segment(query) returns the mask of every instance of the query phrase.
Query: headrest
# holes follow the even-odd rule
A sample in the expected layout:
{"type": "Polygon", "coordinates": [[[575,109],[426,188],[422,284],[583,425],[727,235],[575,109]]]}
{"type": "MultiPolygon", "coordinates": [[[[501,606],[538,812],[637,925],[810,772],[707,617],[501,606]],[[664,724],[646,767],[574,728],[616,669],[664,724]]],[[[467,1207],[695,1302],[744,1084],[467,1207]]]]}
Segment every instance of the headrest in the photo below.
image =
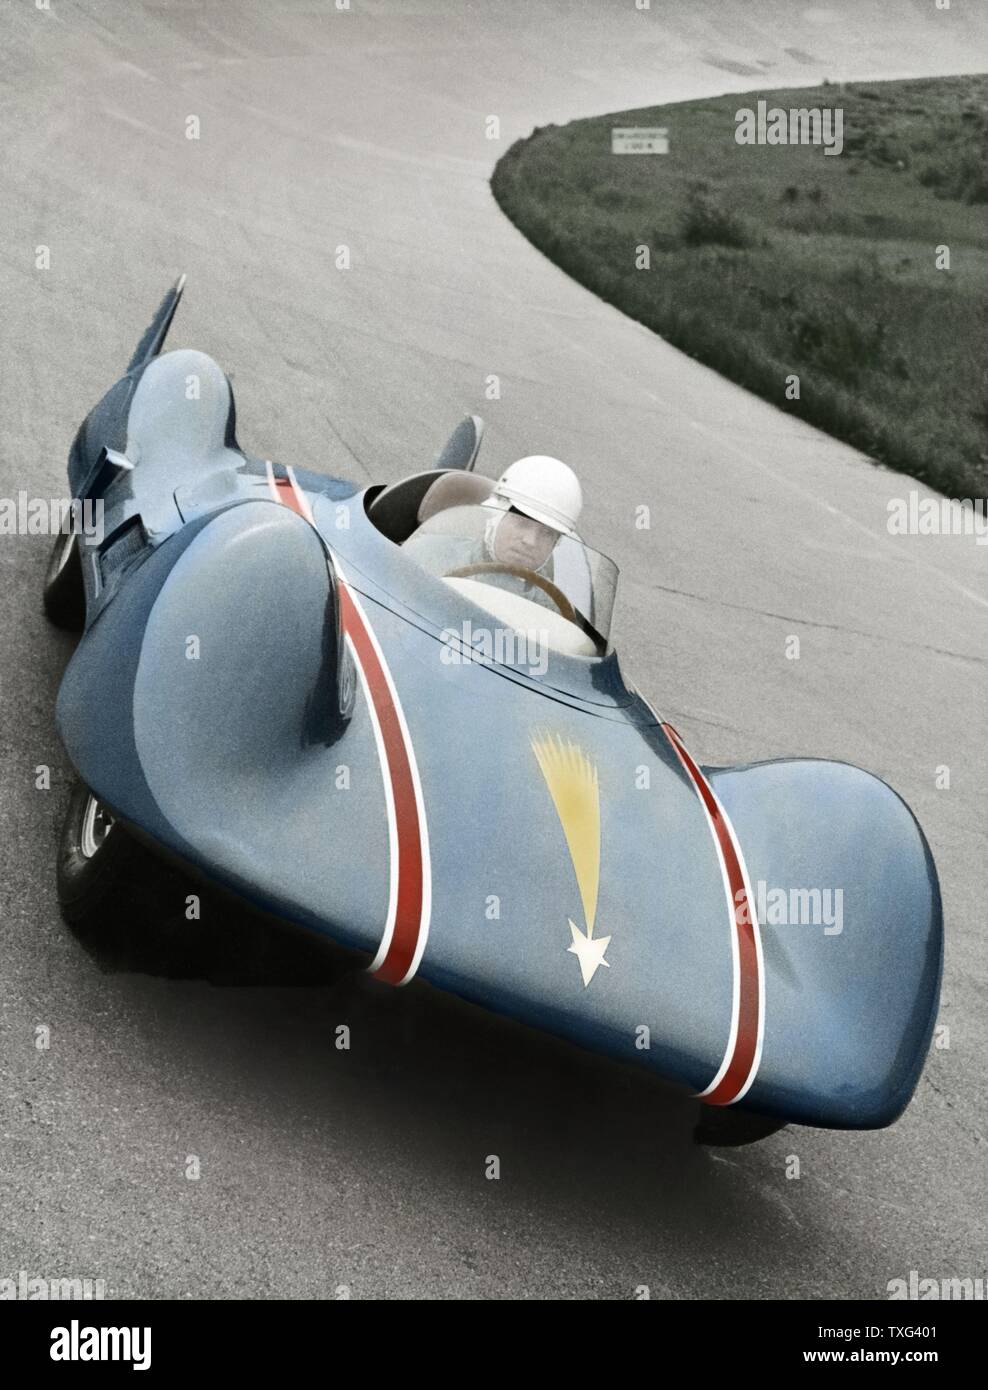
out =
{"type": "Polygon", "coordinates": [[[418,508],[417,520],[420,525],[441,511],[453,507],[480,504],[488,498],[494,487],[492,480],[473,473],[454,471],[439,476],[425,494],[418,508]]]}

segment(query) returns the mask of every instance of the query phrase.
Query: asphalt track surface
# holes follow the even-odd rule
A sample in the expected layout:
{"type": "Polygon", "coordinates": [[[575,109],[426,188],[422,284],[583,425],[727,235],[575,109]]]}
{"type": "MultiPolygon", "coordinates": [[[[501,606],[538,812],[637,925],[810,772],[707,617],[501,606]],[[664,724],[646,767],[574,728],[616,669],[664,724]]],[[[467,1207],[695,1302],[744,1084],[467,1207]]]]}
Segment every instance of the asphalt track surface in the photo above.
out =
{"type": "Polygon", "coordinates": [[[886,504],[913,486],[705,370],[576,286],[538,254],[497,210],[487,183],[496,158],[532,125],[694,95],[816,81],[974,71],[987,66],[988,13],[973,4],[785,3],[590,3],[355,0],[349,13],[309,0],[141,4],[54,0],[50,11],[0,4],[1,494],[62,495],[64,458],[77,421],[120,371],[167,282],[182,269],[190,281],[170,342],[212,352],[234,379],[242,442],[252,451],[320,471],[385,481],[429,463],[446,432],[467,409],[487,416],[486,471],[533,450],[559,453],[584,477],[588,537],[623,566],[616,639],[629,671],[707,764],[804,753],[855,761],[889,780],[915,807],[942,874],[948,935],[942,1014],[952,1045],[932,1053],[913,1105],[892,1130],[862,1135],[788,1130],[746,1150],[696,1151],[688,1142],[695,1110],[649,1080],[415,986],[391,992],[288,941],[168,964],[133,953],[108,962],[61,925],[54,897],[54,851],[71,775],[53,729],[54,692],[71,644],[46,626],[39,604],[46,538],[2,539],[2,949],[0,953],[0,1276],[103,1277],[110,1295],[390,1297],[630,1297],[644,1283],[655,1297],[884,1297],[890,1278],[985,1275],[985,1092],[986,556],[971,538],[889,537],[886,504]],[[349,1054],[333,1046],[339,1022],[354,1028],[349,1054]],[[652,531],[634,529],[638,504],[652,506],[652,531]],[[52,790],[34,789],[38,765],[53,767],[52,790]],[[501,1156],[501,1181],[484,1179],[488,1154],[501,1156]],[[51,269],[35,269],[36,246],[51,247],[51,269]],[[500,401],[483,399],[489,375],[500,377],[500,401]],[[801,659],[784,659],[790,634],[801,636],[801,659]],[[352,269],[335,268],[339,244],[351,247],[352,269]],[[201,139],[185,139],[187,116],[200,117],[201,139]],[[801,1178],[785,1179],[787,1155],[800,1157],[801,1178]],[[500,140],[485,138],[487,116],[500,117],[500,140]]]}

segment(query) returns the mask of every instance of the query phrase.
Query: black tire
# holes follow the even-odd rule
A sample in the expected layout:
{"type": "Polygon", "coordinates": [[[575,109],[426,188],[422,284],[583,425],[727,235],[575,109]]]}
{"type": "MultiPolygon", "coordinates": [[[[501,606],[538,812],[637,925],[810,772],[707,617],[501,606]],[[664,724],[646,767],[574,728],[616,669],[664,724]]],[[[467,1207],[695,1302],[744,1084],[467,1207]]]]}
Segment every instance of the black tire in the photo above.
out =
{"type": "Polygon", "coordinates": [[[86,785],[78,783],[72,792],[61,832],[57,869],[57,890],[61,914],[83,944],[110,968],[133,969],[183,978],[202,974],[203,944],[211,939],[200,921],[185,918],[188,892],[202,893],[175,868],[141,842],[99,802],[86,785]]]}
{"type": "Polygon", "coordinates": [[[117,908],[121,895],[134,877],[146,853],[107,812],[84,784],[80,783],[73,790],[63,825],[58,853],[57,882],[58,899],[63,918],[70,924],[88,929],[95,934],[111,930],[117,919],[117,908]]]}
{"type": "Polygon", "coordinates": [[[80,631],[84,628],[86,610],[83,576],[77,534],[59,532],[55,537],[44,580],[43,603],[46,616],[55,626],[72,631],[80,631]]]}

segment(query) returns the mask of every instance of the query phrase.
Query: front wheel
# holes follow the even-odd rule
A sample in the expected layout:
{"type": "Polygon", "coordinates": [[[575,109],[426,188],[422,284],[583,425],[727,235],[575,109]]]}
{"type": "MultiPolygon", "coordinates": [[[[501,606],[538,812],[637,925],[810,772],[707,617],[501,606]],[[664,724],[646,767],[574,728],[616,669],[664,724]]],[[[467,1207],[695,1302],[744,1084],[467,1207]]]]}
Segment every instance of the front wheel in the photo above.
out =
{"type": "Polygon", "coordinates": [[[130,878],[141,850],[98,798],[81,782],[73,791],[64,821],[58,855],[57,888],[60,907],[64,919],[71,924],[97,926],[107,923],[114,915],[112,911],[121,889],[130,878]]]}
{"type": "MultiPolygon", "coordinates": [[[[85,784],[78,783],[72,792],[62,828],[57,865],[57,893],[62,916],[82,943],[114,967],[188,979],[202,972],[204,959],[208,967],[214,943],[203,952],[204,933],[198,910],[194,917],[187,915],[193,886],[174,868],[135,837],[85,784]]],[[[195,888],[193,895],[197,903],[204,889],[195,888]]],[[[212,943],[216,933],[209,932],[206,940],[212,943]]],[[[210,908],[210,921],[217,914],[210,908]]]]}

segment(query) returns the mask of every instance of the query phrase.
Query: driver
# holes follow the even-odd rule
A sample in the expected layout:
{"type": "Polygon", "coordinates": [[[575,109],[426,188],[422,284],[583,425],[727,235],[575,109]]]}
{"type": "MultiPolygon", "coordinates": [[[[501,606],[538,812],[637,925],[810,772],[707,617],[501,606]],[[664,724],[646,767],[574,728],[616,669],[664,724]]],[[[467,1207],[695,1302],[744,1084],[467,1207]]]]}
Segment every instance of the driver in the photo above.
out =
{"type": "MultiPolygon", "coordinates": [[[[511,464],[500,477],[477,513],[485,521],[475,538],[414,535],[404,544],[413,550],[421,548],[423,552],[444,549],[443,555],[429,554],[434,573],[485,563],[510,565],[553,581],[553,552],[562,535],[578,540],[576,528],[582,508],[582,489],[573,469],[556,458],[539,455],[525,457],[511,464]]],[[[539,587],[526,582],[521,592],[524,597],[551,609],[555,604],[539,587]]],[[[486,577],[486,581],[518,592],[518,578],[494,574],[486,577]]]]}
{"type": "Polygon", "coordinates": [[[582,490],[575,472],[559,459],[543,455],[533,455],[517,460],[508,467],[494,486],[488,505],[510,508],[541,523],[557,534],[566,534],[578,540],[576,528],[582,508],[582,490]]]}

